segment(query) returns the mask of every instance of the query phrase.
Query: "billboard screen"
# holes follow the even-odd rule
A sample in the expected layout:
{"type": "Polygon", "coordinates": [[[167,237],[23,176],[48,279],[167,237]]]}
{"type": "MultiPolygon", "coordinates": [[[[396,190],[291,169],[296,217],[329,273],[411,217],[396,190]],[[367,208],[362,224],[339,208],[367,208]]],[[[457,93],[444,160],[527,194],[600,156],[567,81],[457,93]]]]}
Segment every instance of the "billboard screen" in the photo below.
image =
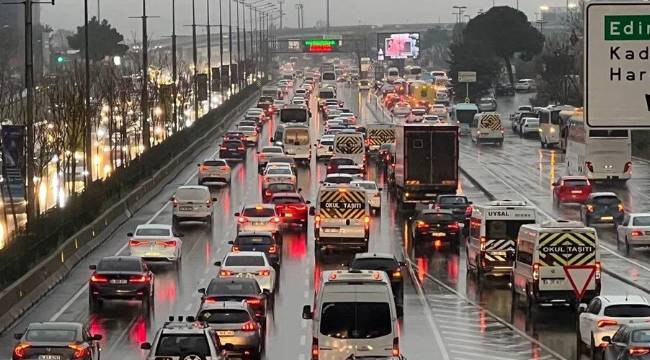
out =
{"type": "Polygon", "coordinates": [[[386,33],[381,33],[377,35],[377,40],[378,56],[387,59],[396,59],[417,58],[419,55],[419,47],[420,33],[398,33],[394,34],[386,33]]]}

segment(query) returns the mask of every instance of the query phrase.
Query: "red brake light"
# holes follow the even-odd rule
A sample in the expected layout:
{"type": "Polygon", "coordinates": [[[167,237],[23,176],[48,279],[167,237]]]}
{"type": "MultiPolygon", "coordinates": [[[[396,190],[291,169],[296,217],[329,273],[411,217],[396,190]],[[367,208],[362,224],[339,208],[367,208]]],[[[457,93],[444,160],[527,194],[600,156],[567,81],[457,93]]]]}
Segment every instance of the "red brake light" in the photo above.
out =
{"type": "Polygon", "coordinates": [[[400,270],[396,270],[392,272],[392,276],[396,278],[401,278],[402,276],[401,272],[400,270]]]}
{"type": "Polygon", "coordinates": [[[231,271],[225,270],[220,270],[219,272],[219,276],[224,277],[232,276],[235,274],[231,271]]]}
{"type": "Polygon", "coordinates": [[[601,327],[607,326],[618,325],[617,321],[612,319],[602,319],[597,322],[597,326],[600,328],[601,327]]]}
{"type": "Polygon", "coordinates": [[[93,274],[90,279],[91,282],[96,283],[106,283],[108,282],[108,278],[106,276],[95,274],[93,274]]]}
{"type": "Polygon", "coordinates": [[[311,354],[312,360],[318,360],[319,358],[319,353],[318,338],[314,337],[313,336],[311,350],[311,354]]]}
{"type": "Polygon", "coordinates": [[[241,223],[245,223],[249,220],[245,217],[241,216],[238,218],[238,222],[241,223]]]}
{"type": "Polygon", "coordinates": [[[393,341],[392,355],[398,357],[396,356],[400,356],[399,339],[398,337],[395,337],[393,341]]]}
{"type": "Polygon", "coordinates": [[[634,229],[631,233],[631,236],[642,236],[644,235],[643,231],[635,230],[634,229]]]}
{"type": "Polygon", "coordinates": [[[242,325],[241,330],[244,331],[254,331],[256,330],[256,326],[254,322],[250,320],[243,324],[242,325]]]}
{"type": "Polygon", "coordinates": [[[592,172],[594,171],[592,162],[588,161],[587,162],[586,160],[585,165],[591,173],[592,172]]]}
{"type": "Polygon", "coordinates": [[[634,347],[628,349],[628,354],[631,356],[641,356],[650,353],[650,348],[634,347]]]}
{"type": "Polygon", "coordinates": [[[268,253],[273,254],[277,253],[277,247],[274,245],[273,244],[270,248],[269,246],[268,253]]]}
{"type": "Polygon", "coordinates": [[[226,146],[222,145],[220,146],[220,150],[225,150],[228,148],[226,146]]]}
{"type": "Polygon", "coordinates": [[[140,275],[138,276],[131,276],[129,279],[129,283],[144,283],[148,281],[149,280],[148,276],[144,275],[140,275]]]}
{"type": "Polygon", "coordinates": [[[213,304],[217,302],[219,300],[215,297],[208,297],[210,298],[206,298],[204,302],[206,304],[213,304]]]}
{"type": "Polygon", "coordinates": [[[201,165],[200,167],[200,171],[204,172],[207,171],[208,171],[208,167],[205,165],[201,165]]]}
{"type": "Polygon", "coordinates": [[[472,206],[467,206],[465,211],[465,215],[466,217],[470,217],[471,216],[473,211],[472,206]]]}
{"type": "Polygon", "coordinates": [[[239,252],[240,250],[239,246],[234,245],[234,247],[233,245],[231,249],[232,251],[233,252],[239,252]]]}
{"type": "Polygon", "coordinates": [[[163,247],[176,247],[177,245],[176,241],[172,240],[168,240],[170,241],[161,241],[157,242],[157,245],[159,245],[163,247]]]}
{"type": "Polygon", "coordinates": [[[250,298],[252,299],[247,299],[246,302],[251,305],[259,305],[263,302],[259,299],[255,298],[250,298]]]}
{"type": "Polygon", "coordinates": [[[448,229],[456,231],[457,230],[459,230],[459,224],[457,223],[450,223],[452,224],[448,224],[447,227],[448,229]]]}
{"type": "Polygon", "coordinates": [[[74,350],[73,359],[79,359],[85,357],[89,355],[89,349],[87,345],[75,344],[74,342],[73,344],[69,344],[68,347],[73,350],[74,350]]]}
{"type": "Polygon", "coordinates": [[[594,276],[596,280],[600,280],[601,278],[601,270],[602,270],[601,266],[601,262],[600,261],[596,261],[595,263],[596,269],[595,274],[594,276]]]}
{"type": "Polygon", "coordinates": [[[28,349],[31,345],[27,343],[21,343],[17,345],[14,350],[14,356],[18,358],[24,358],[26,349],[28,349]]]}
{"type": "Polygon", "coordinates": [[[539,270],[540,266],[539,263],[534,263],[533,266],[533,271],[532,276],[534,281],[538,281],[539,279],[539,270]]]}
{"type": "Polygon", "coordinates": [[[632,163],[631,161],[627,161],[624,167],[624,172],[627,173],[631,174],[632,170],[632,163]]]}
{"type": "Polygon", "coordinates": [[[272,194],[271,190],[266,190],[265,193],[266,196],[268,197],[272,196],[273,192],[272,194]]]}
{"type": "Polygon", "coordinates": [[[129,246],[134,247],[145,245],[149,242],[145,241],[135,240],[130,240],[129,242],[129,246]]]}
{"type": "Polygon", "coordinates": [[[481,251],[485,251],[486,249],[487,241],[486,237],[482,236],[480,238],[480,249],[481,251]]]}
{"type": "Polygon", "coordinates": [[[427,228],[430,226],[425,222],[424,221],[418,220],[416,223],[416,227],[420,229],[427,228]]]}
{"type": "Polygon", "coordinates": [[[257,272],[257,275],[260,276],[270,276],[270,270],[261,270],[257,272]]]}
{"type": "Polygon", "coordinates": [[[273,217],[271,221],[271,222],[275,223],[279,223],[280,222],[280,218],[276,216],[277,217],[273,217]]]}

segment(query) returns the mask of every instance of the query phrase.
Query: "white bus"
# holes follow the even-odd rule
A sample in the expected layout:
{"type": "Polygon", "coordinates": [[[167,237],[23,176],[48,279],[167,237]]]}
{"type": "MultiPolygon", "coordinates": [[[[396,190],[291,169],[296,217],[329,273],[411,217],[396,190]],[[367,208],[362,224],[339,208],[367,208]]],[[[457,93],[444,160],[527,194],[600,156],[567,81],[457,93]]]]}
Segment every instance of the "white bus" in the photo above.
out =
{"type": "Polygon", "coordinates": [[[389,67],[387,71],[387,81],[388,83],[392,83],[398,79],[399,79],[399,70],[395,67],[389,67]]]}
{"type": "Polygon", "coordinates": [[[632,165],[631,156],[631,135],[629,130],[623,129],[591,129],[584,122],[582,111],[576,111],[569,121],[566,157],[568,175],[583,175],[595,180],[627,180],[631,178],[632,165]]]}
{"type": "Polygon", "coordinates": [[[538,111],[539,123],[539,127],[540,143],[542,148],[556,147],[561,148],[563,118],[559,115],[562,110],[568,111],[575,110],[575,108],[568,106],[556,106],[554,107],[543,108],[538,111]]]}
{"type": "Polygon", "coordinates": [[[422,68],[419,66],[414,65],[410,66],[405,67],[405,78],[408,80],[418,80],[421,78],[422,72],[422,68]]]}
{"type": "Polygon", "coordinates": [[[311,157],[311,144],[309,128],[307,125],[287,125],[284,129],[282,140],[285,154],[289,157],[293,157],[295,161],[309,164],[311,157]]]}

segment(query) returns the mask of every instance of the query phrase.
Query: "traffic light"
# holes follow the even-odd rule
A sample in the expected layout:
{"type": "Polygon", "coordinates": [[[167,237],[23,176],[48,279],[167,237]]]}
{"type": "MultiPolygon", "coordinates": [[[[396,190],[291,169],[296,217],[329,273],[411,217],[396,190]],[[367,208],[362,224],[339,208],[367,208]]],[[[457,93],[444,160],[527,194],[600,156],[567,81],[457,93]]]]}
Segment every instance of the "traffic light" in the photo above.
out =
{"type": "Polygon", "coordinates": [[[60,64],[64,62],[65,60],[64,56],[60,55],[58,55],[56,59],[56,62],[60,64]]]}

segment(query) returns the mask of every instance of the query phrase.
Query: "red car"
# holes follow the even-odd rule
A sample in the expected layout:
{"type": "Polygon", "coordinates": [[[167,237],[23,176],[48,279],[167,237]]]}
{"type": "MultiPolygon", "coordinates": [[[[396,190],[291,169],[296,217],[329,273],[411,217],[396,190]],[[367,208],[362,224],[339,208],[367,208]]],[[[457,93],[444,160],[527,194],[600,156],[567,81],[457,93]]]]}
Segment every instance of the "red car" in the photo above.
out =
{"type": "Polygon", "coordinates": [[[355,161],[349,158],[339,157],[333,157],[331,158],[330,158],[327,164],[326,173],[328,175],[333,173],[337,173],[338,169],[339,166],[346,165],[355,165],[355,161]]]}
{"type": "Polygon", "coordinates": [[[301,226],[303,232],[307,232],[308,224],[308,206],[311,201],[305,201],[303,197],[298,193],[274,193],[270,202],[275,205],[276,212],[280,217],[283,224],[298,226],[301,226]]]}
{"type": "Polygon", "coordinates": [[[570,203],[584,203],[592,192],[592,185],[586,176],[563,176],[553,183],[553,196],[554,204],[558,205],[565,202],[570,203]]]}

